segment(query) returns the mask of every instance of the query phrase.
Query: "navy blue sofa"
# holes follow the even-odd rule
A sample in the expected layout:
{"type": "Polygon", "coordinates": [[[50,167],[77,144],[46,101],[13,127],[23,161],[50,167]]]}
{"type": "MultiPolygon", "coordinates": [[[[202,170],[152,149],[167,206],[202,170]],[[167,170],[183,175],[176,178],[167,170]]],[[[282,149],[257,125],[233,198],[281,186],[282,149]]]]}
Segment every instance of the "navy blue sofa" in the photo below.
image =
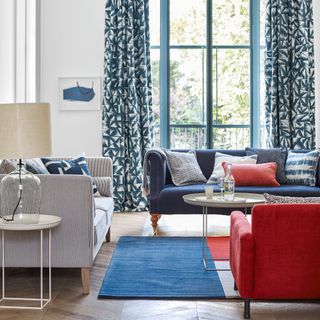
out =
{"type": "MultiPolygon", "coordinates": [[[[158,220],[162,214],[202,214],[202,207],[188,205],[183,201],[182,196],[186,194],[204,192],[205,184],[198,184],[183,186],[175,186],[172,181],[170,173],[167,166],[166,161],[161,154],[155,150],[148,153],[148,157],[150,180],[149,209],[151,216],[151,220],[154,231],[156,230],[158,220]]],[[[268,193],[276,195],[289,196],[311,197],[320,196],[320,188],[319,184],[320,178],[320,171],[318,164],[316,186],[289,185],[288,184],[277,187],[267,187],[243,186],[234,188],[236,192],[261,193],[268,193]]],[[[215,152],[219,152],[237,156],[246,156],[245,150],[211,150],[195,150],[198,162],[204,175],[208,179],[213,171],[215,156],[215,152]]],[[[207,213],[230,214],[231,210],[227,210],[210,208],[207,213]]],[[[308,152],[309,150],[294,151],[297,152],[308,152]]],[[[186,152],[189,150],[174,150],[177,151],[186,152]]],[[[214,185],[215,191],[219,192],[218,188],[214,185]]]]}

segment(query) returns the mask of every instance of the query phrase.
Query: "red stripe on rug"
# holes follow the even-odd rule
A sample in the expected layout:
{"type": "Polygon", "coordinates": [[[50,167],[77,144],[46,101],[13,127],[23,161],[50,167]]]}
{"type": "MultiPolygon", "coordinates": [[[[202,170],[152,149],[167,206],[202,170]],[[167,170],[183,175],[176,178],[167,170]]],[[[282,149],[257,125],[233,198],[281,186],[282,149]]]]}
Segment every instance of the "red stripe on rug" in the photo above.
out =
{"type": "Polygon", "coordinates": [[[212,258],[217,260],[220,259],[227,259],[228,261],[230,254],[229,256],[230,245],[229,236],[223,236],[217,237],[219,236],[215,237],[208,237],[207,240],[208,247],[210,251],[211,255],[212,258]]]}

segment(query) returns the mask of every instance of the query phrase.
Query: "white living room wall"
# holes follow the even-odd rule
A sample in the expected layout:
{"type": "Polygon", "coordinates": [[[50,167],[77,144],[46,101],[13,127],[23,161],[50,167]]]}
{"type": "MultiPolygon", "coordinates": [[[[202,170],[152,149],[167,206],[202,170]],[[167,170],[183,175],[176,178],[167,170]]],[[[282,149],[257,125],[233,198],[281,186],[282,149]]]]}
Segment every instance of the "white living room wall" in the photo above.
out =
{"type": "Polygon", "coordinates": [[[87,156],[102,156],[102,134],[101,111],[59,111],[58,77],[103,77],[104,39],[104,10],[105,0],[41,0],[40,16],[41,22],[41,62],[40,101],[51,103],[53,146],[53,152],[55,156],[76,155],[84,151],[87,156]]]}

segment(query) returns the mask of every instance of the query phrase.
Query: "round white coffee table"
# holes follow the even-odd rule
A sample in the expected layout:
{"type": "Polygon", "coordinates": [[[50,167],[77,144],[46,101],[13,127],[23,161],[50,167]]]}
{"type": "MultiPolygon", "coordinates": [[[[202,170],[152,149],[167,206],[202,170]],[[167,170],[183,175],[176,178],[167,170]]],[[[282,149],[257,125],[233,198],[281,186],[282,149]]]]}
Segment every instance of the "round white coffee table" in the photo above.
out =
{"type": "MultiPolygon", "coordinates": [[[[235,197],[234,201],[229,201],[225,200],[221,197],[220,193],[214,193],[212,199],[207,199],[204,193],[197,193],[195,194],[189,194],[183,196],[183,200],[190,205],[199,206],[203,207],[203,232],[202,236],[203,248],[202,252],[203,260],[204,267],[206,271],[229,271],[229,269],[222,269],[212,268],[208,267],[208,262],[214,260],[208,258],[207,241],[208,233],[207,235],[208,221],[208,208],[211,207],[215,208],[236,209],[244,209],[246,215],[247,213],[247,209],[252,207],[257,204],[261,204],[265,203],[265,199],[263,195],[259,194],[249,193],[235,193],[235,197]]],[[[214,259],[217,261],[226,259],[214,259]]]]}
{"type": "Polygon", "coordinates": [[[10,306],[2,305],[1,304],[0,308],[23,309],[43,309],[51,300],[51,229],[58,226],[61,222],[61,218],[54,215],[50,215],[40,214],[39,217],[38,223],[32,224],[21,224],[13,222],[6,222],[1,219],[0,220],[1,240],[2,254],[2,293],[1,297],[0,302],[5,301],[18,301],[39,302],[39,306],[35,306],[15,305],[10,304],[10,306]],[[28,231],[40,231],[40,298],[29,298],[7,297],[5,294],[5,231],[23,232],[28,231]],[[43,245],[43,231],[48,229],[48,279],[48,298],[44,298],[43,291],[44,284],[43,277],[43,254],[44,250],[43,245]]]}

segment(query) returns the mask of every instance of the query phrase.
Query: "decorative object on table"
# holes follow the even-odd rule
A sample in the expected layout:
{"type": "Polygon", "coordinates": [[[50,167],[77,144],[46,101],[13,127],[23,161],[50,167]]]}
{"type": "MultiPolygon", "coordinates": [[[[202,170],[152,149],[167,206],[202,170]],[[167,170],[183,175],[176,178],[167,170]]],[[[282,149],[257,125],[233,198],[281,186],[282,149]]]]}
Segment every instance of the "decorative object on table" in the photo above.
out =
{"type": "Polygon", "coordinates": [[[195,152],[191,151],[187,152],[175,152],[168,150],[164,150],[167,160],[168,167],[171,175],[173,183],[177,186],[181,186],[186,185],[197,183],[205,183],[207,180],[203,174],[197,160],[195,152]]]}
{"type": "Polygon", "coordinates": [[[60,106],[60,110],[64,111],[95,110],[101,110],[101,79],[98,77],[79,77],[69,78],[65,78],[59,78],[59,88],[60,106]]]}
{"type": "MultiPolygon", "coordinates": [[[[78,175],[85,175],[91,177],[91,173],[90,172],[85,158],[85,154],[83,153],[77,157],[73,159],[67,160],[54,160],[50,158],[41,158],[42,161],[49,172],[51,174],[56,174],[63,175],[67,174],[78,175]]],[[[93,194],[97,196],[97,188],[92,179],[93,185],[93,194]]]]}
{"type": "Polygon", "coordinates": [[[0,191],[0,213],[5,221],[15,223],[23,223],[28,224],[33,223],[37,223],[39,215],[40,205],[40,179],[25,169],[22,160],[26,158],[32,158],[51,154],[51,135],[50,108],[49,104],[43,103],[23,103],[19,104],[0,104],[0,158],[7,159],[14,159],[19,158],[18,166],[14,171],[7,175],[1,180],[0,191]]]}
{"type": "Polygon", "coordinates": [[[226,154],[218,152],[215,152],[214,168],[210,177],[208,180],[208,183],[215,183],[219,178],[224,177],[225,177],[225,173],[223,168],[221,163],[226,162],[232,164],[256,164],[257,160],[257,155],[255,154],[248,156],[238,156],[226,154]]]}
{"type": "Polygon", "coordinates": [[[267,204],[283,204],[287,203],[291,204],[311,203],[320,203],[320,197],[298,197],[282,196],[278,196],[266,193],[264,193],[264,196],[267,204]]]}
{"type": "Polygon", "coordinates": [[[257,164],[267,163],[272,162],[276,162],[277,164],[276,180],[281,184],[285,184],[287,181],[286,179],[285,168],[287,156],[287,149],[285,148],[272,148],[268,149],[252,148],[246,148],[245,150],[246,152],[247,157],[248,156],[256,154],[257,156],[257,164]]]}
{"type": "MultiPolygon", "coordinates": [[[[203,243],[201,237],[142,237],[122,236],[119,240],[105,275],[99,294],[99,298],[109,299],[120,298],[135,298],[182,299],[193,298],[202,299],[215,298],[220,299],[237,298],[238,294],[233,288],[233,281],[230,272],[224,272],[222,276],[219,271],[207,272],[202,266],[202,249],[203,243]]],[[[208,250],[212,256],[212,265],[224,267],[228,266],[228,261],[214,261],[220,259],[220,253],[224,258],[228,258],[229,246],[229,240],[227,236],[221,241],[209,240],[208,245],[208,250]]]]}
{"type": "Polygon", "coordinates": [[[316,173],[319,160],[320,152],[319,150],[314,150],[307,153],[302,153],[294,151],[289,151],[286,163],[285,171],[288,184],[299,184],[309,186],[316,186],[316,173]]]}
{"type": "Polygon", "coordinates": [[[226,164],[225,172],[224,185],[224,199],[228,201],[230,201],[234,200],[235,184],[235,180],[233,176],[232,169],[232,164],[228,163],[229,164],[226,164]]]}
{"type": "MultiPolygon", "coordinates": [[[[236,164],[232,165],[232,172],[235,182],[235,186],[271,186],[276,187],[281,186],[276,179],[276,175],[277,165],[276,163],[264,163],[262,164],[236,164]]],[[[227,163],[223,163],[223,167],[227,170],[227,163]]]]}

